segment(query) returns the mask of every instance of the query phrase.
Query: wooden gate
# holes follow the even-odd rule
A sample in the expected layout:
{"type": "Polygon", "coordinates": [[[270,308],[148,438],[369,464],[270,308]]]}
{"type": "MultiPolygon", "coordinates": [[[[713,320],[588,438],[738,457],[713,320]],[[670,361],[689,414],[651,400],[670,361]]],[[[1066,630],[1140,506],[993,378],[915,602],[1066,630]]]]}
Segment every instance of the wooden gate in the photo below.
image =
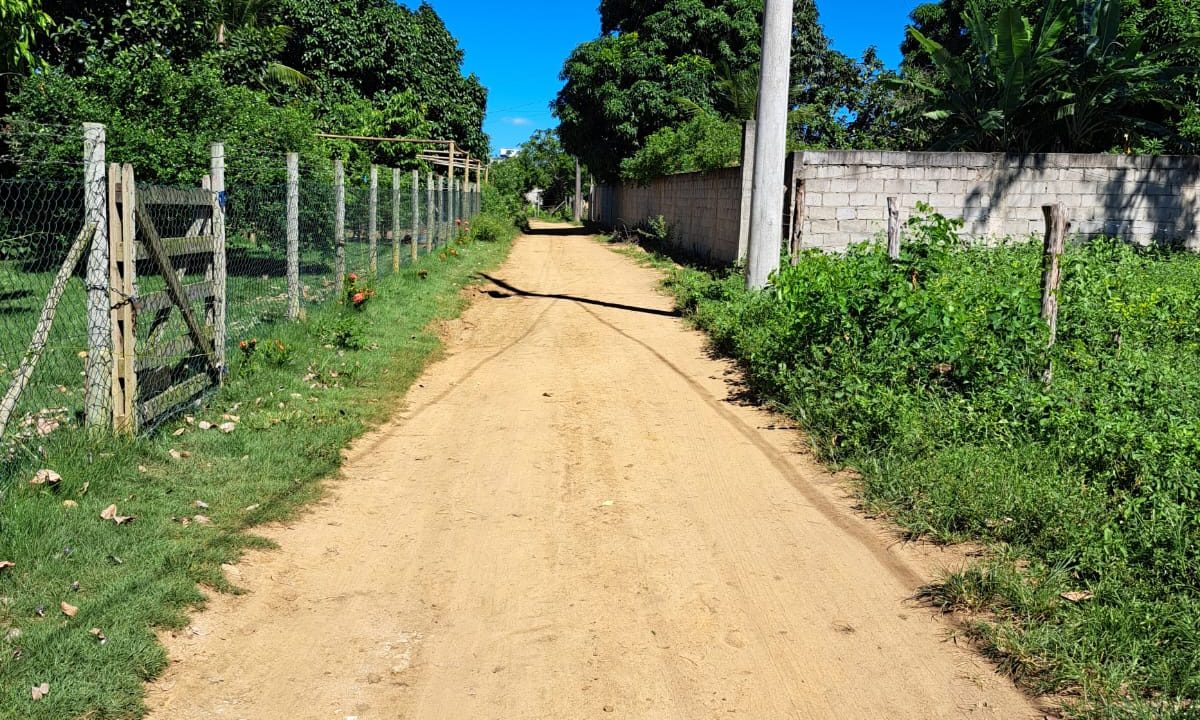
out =
{"type": "Polygon", "coordinates": [[[223,353],[214,343],[219,337],[223,343],[224,249],[217,232],[223,212],[207,182],[200,189],[137,185],[131,165],[111,165],[109,173],[110,301],[113,339],[113,428],[129,432],[154,427],[221,382],[223,353]]]}

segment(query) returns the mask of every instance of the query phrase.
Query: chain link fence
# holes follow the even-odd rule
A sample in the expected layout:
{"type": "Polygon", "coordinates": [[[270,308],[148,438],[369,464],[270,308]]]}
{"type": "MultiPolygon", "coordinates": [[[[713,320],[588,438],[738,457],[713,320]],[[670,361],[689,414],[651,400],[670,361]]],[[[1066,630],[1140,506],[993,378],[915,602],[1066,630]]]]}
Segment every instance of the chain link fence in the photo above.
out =
{"type": "MultiPolygon", "coordinates": [[[[272,324],[303,318],[307,309],[339,300],[347,279],[339,273],[339,249],[344,255],[344,272],[365,279],[381,278],[405,268],[452,240],[479,208],[477,187],[451,194],[430,172],[379,170],[344,174],[344,227],[338,232],[337,190],[330,160],[300,163],[294,182],[288,183],[287,157],[279,157],[280,183],[238,184],[234,167],[223,193],[207,193],[223,211],[224,265],[217,271],[214,251],[171,251],[170,263],[194,317],[213,320],[214,298],[201,291],[223,277],[225,358],[235,355],[240,341],[268,334],[272,324]],[[290,192],[298,199],[290,209],[290,192]]],[[[104,223],[94,221],[95,208],[114,207],[107,198],[86,198],[105,186],[104,175],[88,175],[87,164],[56,159],[42,166],[16,166],[12,154],[0,154],[0,449],[7,455],[36,447],[36,439],[70,425],[84,425],[89,395],[108,393],[116,329],[109,326],[107,314],[121,298],[109,290],[108,250],[95,257],[94,242],[108,244],[108,226],[93,235],[82,231],[104,223]],[[89,373],[89,354],[98,352],[109,368],[104,374],[89,373]],[[103,260],[103,279],[97,284],[96,260],[103,260]]],[[[206,356],[185,342],[188,331],[180,307],[166,302],[168,281],[143,246],[146,220],[166,245],[178,248],[188,237],[214,235],[213,217],[186,203],[170,201],[139,207],[134,287],[132,298],[138,398],[178,385],[189,373],[202,372],[206,356]]],[[[136,183],[139,197],[197,197],[197,186],[170,188],[136,183]]],[[[138,417],[142,430],[196,402],[193,395],[153,417],[138,417]]],[[[21,143],[0,133],[0,152],[10,152],[21,143]]],[[[84,148],[83,131],[73,130],[84,148]]]]}

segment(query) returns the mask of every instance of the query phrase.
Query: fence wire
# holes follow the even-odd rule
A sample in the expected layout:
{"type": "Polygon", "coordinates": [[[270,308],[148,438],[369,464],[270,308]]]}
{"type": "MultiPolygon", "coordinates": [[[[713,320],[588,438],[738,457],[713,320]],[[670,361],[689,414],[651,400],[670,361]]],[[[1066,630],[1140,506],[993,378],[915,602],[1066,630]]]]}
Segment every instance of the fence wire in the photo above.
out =
{"type": "MultiPolygon", "coordinates": [[[[35,369],[16,400],[3,404],[22,366],[31,360],[30,347],[57,273],[85,222],[83,177],[77,180],[0,179],[0,411],[12,416],[0,440],[0,450],[10,454],[67,425],[82,424],[88,392],[110,394],[111,386],[86,389],[89,345],[111,354],[111,331],[107,326],[89,343],[87,267],[90,243],[70,270],[35,369]]],[[[385,277],[452,241],[477,210],[477,195],[463,192],[452,200],[448,189],[430,191],[427,172],[416,177],[406,169],[396,178],[390,169],[380,168],[372,242],[370,188],[367,174],[345,178],[345,272],[362,278],[385,277]]],[[[232,184],[225,188],[225,357],[236,357],[238,343],[265,335],[272,324],[289,320],[287,184],[283,183],[232,184]]],[[[187,342],[188,330],[180,312],[162,300],[167,282],[144,250],[137,264],[135,296],[139,310],[135,325],[139,404],[205,370],[207,359],[187,342]]],[[[300,312],[338,300],[335,190],[330,167],[302,167],[298,187],[298,263],[300,312]]],[[[148,204],[144,212],[162,239],[211,234],[211,216],[187,203],[148,204]]],[[[194,286],[212,278],[212,255],[201,252],[171,257],[176,275],[184,286],[194,286]]],[[[195,393],[138,420],[143,431],[197,402],[195,393]]],[[[203,324],[212,319],[213,300],[199,293],[188,302],[192,312],[203,324]]],[[[195,194],[196,188],[173,188],[137,183],[159,194],[195,194]]],[[[91,301],[110,309],[109,288],[95,287],[91,301]]],[[[279,177],[286,176],[281,156],[279,177]]]]}
{"type": "MultiPolygon", "coordinates": [[[[0,419],[8,418],[6,435],[35,446],[37,439],[80,420],[84,407],[86,362],[88,347],[87,296],[83,276],[87,253],[68,269],[61,297],[53,311],[53,323],[44,338],[35,338],[47,298],[76,238],[84,227],[83,192],[82,181],[0,180],[0,419]],[[16,396],[13,388],[19,374],[26,374],[24,391],[16,396]],[[31,347],[36,339],[42,339],[41,348],[31,347]]],[[[5,453],[13,452],[14,443],[1,443],[5,453]]]]}

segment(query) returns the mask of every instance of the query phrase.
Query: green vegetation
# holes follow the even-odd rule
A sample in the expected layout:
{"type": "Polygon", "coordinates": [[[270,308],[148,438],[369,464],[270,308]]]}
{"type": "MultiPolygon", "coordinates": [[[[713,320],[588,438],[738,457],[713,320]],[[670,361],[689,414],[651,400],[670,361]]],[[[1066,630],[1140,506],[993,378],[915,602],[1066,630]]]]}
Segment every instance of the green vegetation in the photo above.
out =
{"type": "MultiPolygon", "coordinates": [[[[510,213],[521,213],[527,204],[524,195],[536,187],[542,191],[542,207],[547,208],[555,207],[574,197],[575,159],[564,151],[556,130],[539,130],[520,146],[517,156],[494,162],[491,171],[491,179],[496,191],[496,198],[509,208],[510,213]]],[[[571,217],[568,211],[567,220],[571,217]]]]}
{"type": "Polygon", "coordinates": [[[1064,696],[1078,718],[1193,718],[1200,687],[1200,359],[1200,258],[1191,253],[1138,248],[1108,240],[1070,247],[1064,257],[1058,344],[1046,352],[1047,329],[1039,318],[1041,253],[1038,242],[1020,240],[994,247],[962,246],[952,222],[926,212],[908,223],[902,259],[892,264],[878,245],[856,247],[843,257],[807,251],[777,274],[768,292],[747,292],[740,274],[677,269],[668,280],[682,310],[711,335],[717,348],[742,362],[753,390],[800,421],[827,461],[857,467],[865,500],[876,512],[888,514],[916,535],[948,542],[981,538],[993,549],[989,559],[929,590],[931,600],[973,612],[972,631],[1019,682],[1033,691],[1064,696]],[[1046,387],[1041,373],[1053,362],[1053,383],[1046,387]]]}
{"type": "MultiPolygon", "coordinates": [[[[371,162],[405,169],[418,167],[419,146],[318,141],[315,132],[379,136],[412,136],[451,139],[478,158],[490,151],[482,127],[487,94],[476,76],[462,74],[463,53],[433,9],[425,3],[413,11],[390,0],[171,0],[74,2],[46,0],[37,4],[17,3],[22,36],[32,39],[33,60],[21,62],[0,99],[0,113],[13,121],[0,138],[0,155],[13,155],[19,162],[0,166],[0,176],[70,179],[78,172],[79,122],[100,122],[108,126],[108,158],[135,164],[139,181],[195,184],[207,166],[208,144],[219,139],[228,147],[229,187],[283,183],[283,153],[300,151],[302,167],[327,175],[330,155],[347,159],[351,178],[371,162]],[[47,26],[33,10],[19,10],[39,4],[51,21],[47,26]]],[[[8,43],[8,18],[0,43],[8,43]]]]}
{"type": "MultiPolygon", "coordinates": [[[[1008,152],[1098,152],[1193,153],[1200,138],[1200,16],[1191,0],[944,0],[915,8],[899,73],[885,68],[871,47],[857,60],[830,49],[811,0],[795,2],[789,109],[789,149],[971,149],[1008,152]]],[[[761,0],[672,0],[657,4],[623,1],[601,3],[602,37],[579,45],[565,63],[555,109],[566,151],[582,158],[601,181],[647,181],[656,174],[719,168],[739,158],[740,134],[733,130],[755,114],[761,0]]]]}
{"type": "Polygon", "coordinates": [[[375,283],[376,295],[359,310],[332,304],[311,311],[309,322],[256,327],[244,351],[231,351],[232,376],[212,401],[194,414],[194,424],[180,420],[153,437],[132,439],[57,432],[0,468],[7,481],[0,489],[0,563],[16,563],[0,572],[0,719],[131,718],[141,714],[143,683],[166,667],[165,653],[155,640],[154,628],[182,626],[187,609],[202,600],[197,583],[233,592],[219,565],[235,561],[243,549],[265,544],[245,529],[289,514],[321,494],[320,480],[338,468],[341,448],[372,424],[383,420],[438,347],[438,340],[427,328],[432,320],[453,315],[462,307],[461,289],[478,272],[495,266],[507,253],[507,242],[476,243],[467,239],[375,283]],[[36,485],[29,482],[44,467],[61,475],[61,482],[36,485]],[[133,521],[119,524],[100,515],[111,504],[133,521]],[[232,431],[200,430],[199,422],[234,423],[232,431]],[[30,689],[44,682],[50,685],[49,695],[34,702],[30,689]],[[72,618],[59,609],[62,601],[79,609],[72,618]]]}

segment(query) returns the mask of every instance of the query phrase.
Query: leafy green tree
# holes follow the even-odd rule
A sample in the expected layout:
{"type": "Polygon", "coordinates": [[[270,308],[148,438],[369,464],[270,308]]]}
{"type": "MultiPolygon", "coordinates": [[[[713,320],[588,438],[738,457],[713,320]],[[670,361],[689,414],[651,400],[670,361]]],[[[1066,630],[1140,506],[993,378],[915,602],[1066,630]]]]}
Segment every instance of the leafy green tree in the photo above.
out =
{"type": "MultiPolygon", "coordinates": [[[[1056,130],[1049,147],[1104,150],[1125,148],[1148,152],[1194,152],[1200,139],[1200,14],[1193,0],[1074,0],[1050,4],[1065,14],[1066,30],[1060,34],[1050,55],[1065,63],[1066,72],[1058,81],[1075,97],[1074,108],[1085,110],[1076,121],[1073,141],[1063,129],[1056,130]],[[1106,142],[1084,138],[1089,144],[1075,145],[1095,122],[1088,109],[1114,114],[1118,126],[1099,129],[1106,142]],[[1150,77],[1140,80],[1127,71],[1133,64],[1147,67],[1150,77]]],[[[1046,4],[1035,0],[943,0],[918,6],[911,12],[912,28],[901,48],[904,55],[902,67],[911,91],[922,87],[947,92],[955,83],[918,38],[922,37],[941,46],[951,58],[967,61],[978,54],[970,24],[994,23],[1000,12],[1015,9],[1021,17],[1035,20],[1045,15],[1046,4]]],[[[913,113],[908,119],[909,127],[922,128],[929,137],[937,133],[940,123],[913,113]]]]}
{"type": "Polygon", "coordinates": [[[701,112],[679,126],[664,128],[651,135],[636,153],[621,163],[622,179],[646,184],[654,178],[662,175],[715,169],[735,165],[740,161],[742,122],[725,119],[712,112],[701,112]]]}
{"type": "Polygon", "coordinates": [[[1120,38],[1121,4],[1118,0],[1050,2],[1034,23],[1012,1],[989,17],[981,4],[971,5],[966,18],[967,46],[963,54],[955,56],[948,48],[911,27],[908,32],[929,58],[934,72],[905,76],[900,84],[926,95],[929,106],[921,116],[933,123],[934,146],[943,148],[1023,152],[1054,151],[1104,151],[1118,144],[1124,133],[1132,131],[1151,132],[1155,130],[1138,111],[1146,105],[1171,105],[1168,79],[1172,76],[1164,51],[1144,52],[1140,39],[1124,40],[1120,38]]]}
{"type": "Polygon", "coordinates": [[[42,10],[40,0],[0,0],[0,73],[6,74],[15,72],[34,63],[35,59],[33,48],[36,36],[50,27],[50,16],[42,10]]]}

